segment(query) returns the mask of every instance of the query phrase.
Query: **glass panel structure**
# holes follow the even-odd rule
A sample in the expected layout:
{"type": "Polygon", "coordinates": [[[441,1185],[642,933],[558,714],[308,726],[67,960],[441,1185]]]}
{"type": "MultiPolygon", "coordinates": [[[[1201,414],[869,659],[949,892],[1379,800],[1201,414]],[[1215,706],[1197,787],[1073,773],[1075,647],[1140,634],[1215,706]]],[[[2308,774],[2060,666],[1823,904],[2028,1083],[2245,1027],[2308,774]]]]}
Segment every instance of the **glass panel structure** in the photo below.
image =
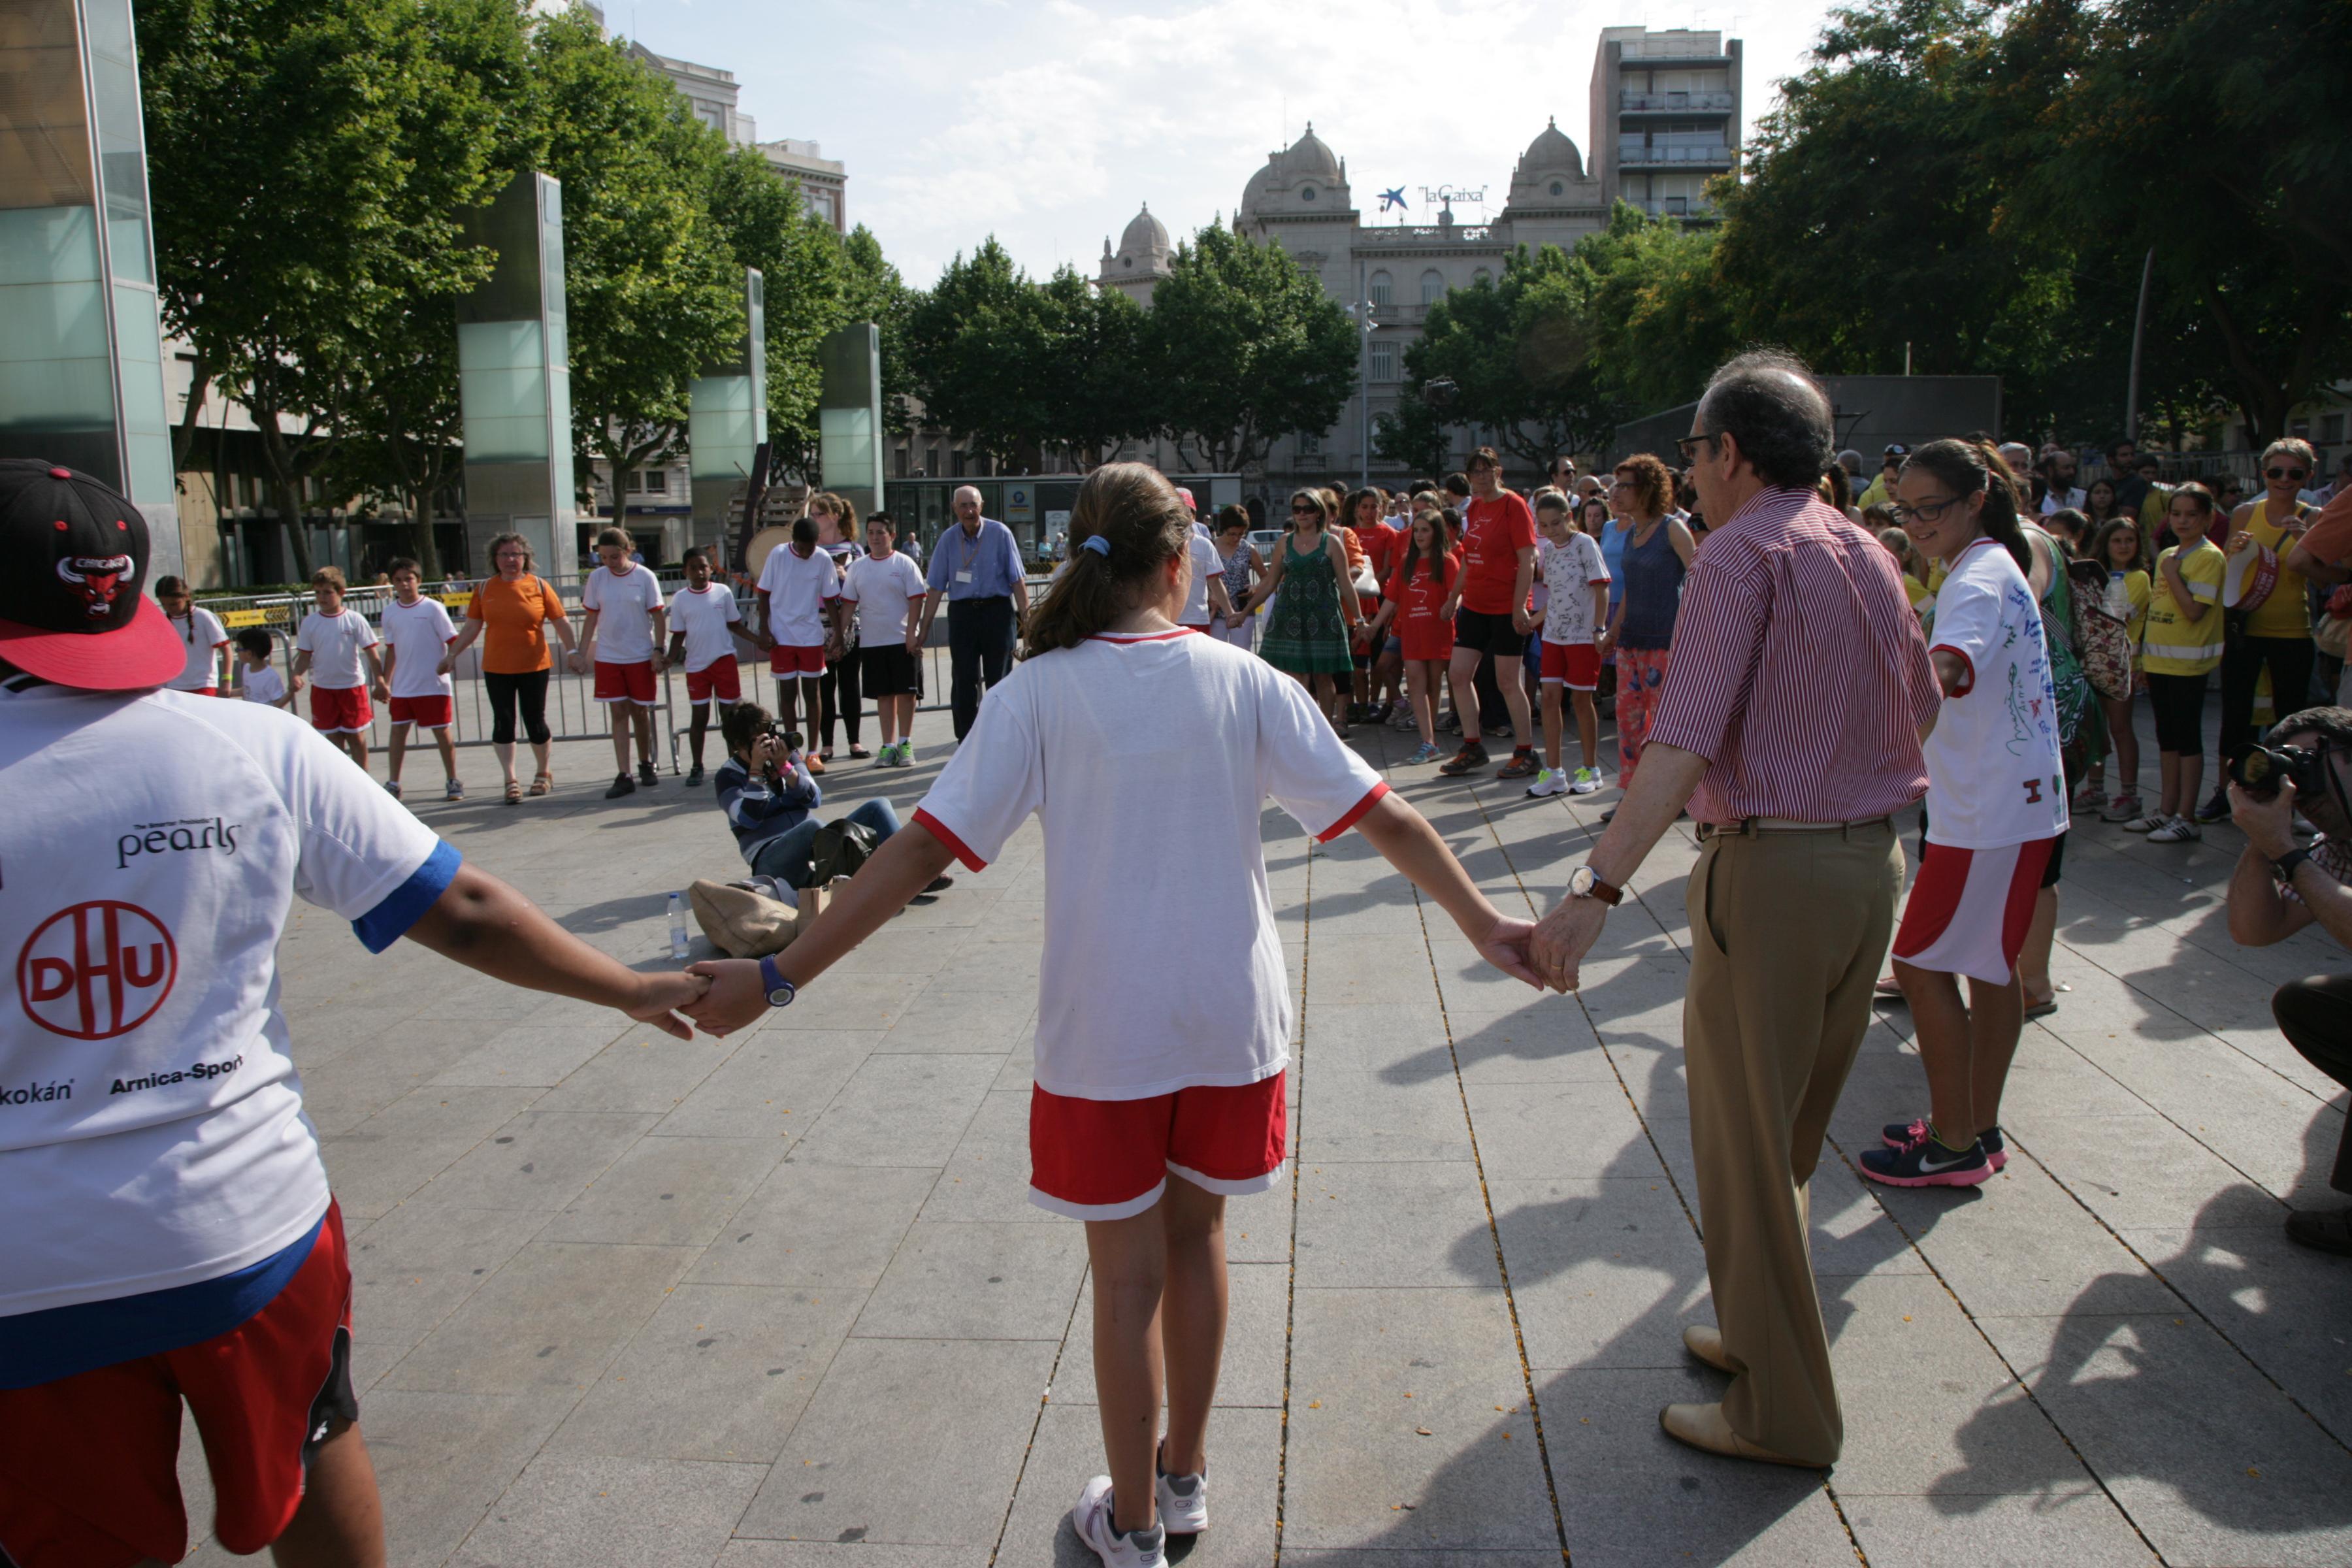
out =
{"type": "Polygon", "coordinates": [[[466,449],[467,558],[473,570],[487,571],[488,542],[509,530],[528,536],[543,574],[555,579],[573,574],[579,561],[573,500],[572,447],[560,184],[545,174],[520,174],[489,205],[466,215],[467,238],[495,252],[492,274],[458,303],[457,313],[460,403],[466,449]]]}
{"type": "Polygon", "coordinates": [[[112,483],[139,505],[150,522],[155,576],[180,572],[182,557],[164,386],[135,47],[130,0],[0,0],[0,454],[66,463],[112,483]]]}
{"type": "Polygon", "coordinates": [[[829,334],[819,346],[822,378],[819,414],[820,463],[824,488],[845,496],[863,515],[884,506],[878,330],[872,322],[852,322],[829,334]]]}
{"type": "Polygon", "coordinates": [[[759,447],[767,440],[763,280],[760,270],[746,268],[744,276],[744,332],[725,362],[713,365],[690,384],[688,438],[693,508],[691,529],[695,544],[723,543],[730,536],[730,510],[739,521],[759,447]]]}

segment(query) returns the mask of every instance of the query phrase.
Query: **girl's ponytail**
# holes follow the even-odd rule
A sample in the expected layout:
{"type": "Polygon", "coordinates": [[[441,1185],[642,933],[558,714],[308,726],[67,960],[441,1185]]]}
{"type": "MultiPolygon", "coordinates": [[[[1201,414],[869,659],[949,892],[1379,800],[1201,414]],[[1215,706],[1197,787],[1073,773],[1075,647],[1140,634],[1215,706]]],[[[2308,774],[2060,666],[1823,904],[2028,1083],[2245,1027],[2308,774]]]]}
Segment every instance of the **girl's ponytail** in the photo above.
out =
{"type": "Polygon", "coordinates": [[[1032,657],[1078,645],[1118,621],[1151,595],[1167,560],[1186,549],[1193,523],[1171,483],[1157,470],[1140,463],[1118,463],[1098,468],[1084,480],[1072,509],[1069,560],[1030,613],[1024,656],[1032,657]]]}

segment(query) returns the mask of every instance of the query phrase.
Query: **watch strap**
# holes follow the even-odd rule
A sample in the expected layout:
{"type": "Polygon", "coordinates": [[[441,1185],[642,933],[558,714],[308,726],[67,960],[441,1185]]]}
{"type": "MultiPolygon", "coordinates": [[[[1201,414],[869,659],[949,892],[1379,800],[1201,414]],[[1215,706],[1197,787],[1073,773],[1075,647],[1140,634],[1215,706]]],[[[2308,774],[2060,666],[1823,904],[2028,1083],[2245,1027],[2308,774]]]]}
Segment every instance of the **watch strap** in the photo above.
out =
{"type": "Polygon", "coordinates": [[[2312,852],[2306,847],[2298,845],[2272,861],[2274,876],[2283,884],[2291,885],[2294,871],[2304,863],[2312,858],[2312,852]]]}
{"type": "Polygon", "coordinates": [[[1607,883],[1588,865],[1580,868],[1589,877],[1589,887],[1586,895],[1613,908],[1621,904],[1623,889],[1607,883]]]}
{"type": "Polygon", "coordinates": [[[778,992],[784,992],[787,1003],[796,993],[797,987],[782,974],[773,955],[763,955],[758,963],[763,994],[768,998],[771,1005],[781,1005],[774,999],[778,992]]]}

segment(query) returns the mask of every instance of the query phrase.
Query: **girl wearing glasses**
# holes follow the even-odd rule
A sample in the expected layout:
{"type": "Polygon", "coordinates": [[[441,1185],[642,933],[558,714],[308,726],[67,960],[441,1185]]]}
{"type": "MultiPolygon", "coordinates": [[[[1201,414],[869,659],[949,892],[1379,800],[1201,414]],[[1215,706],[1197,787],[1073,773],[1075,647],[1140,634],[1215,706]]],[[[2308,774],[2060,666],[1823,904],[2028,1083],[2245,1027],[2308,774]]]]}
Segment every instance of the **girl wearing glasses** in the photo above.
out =
{"type": "Polygon", "coordinates": [[[1293,494],[1290,510],[1291,524],[1243,613],[1245,617],[1271,600],[1259,650],[1262,658],[1307,687],[1339,734],[1348,732],[1343,707],[1353,666],[1348,628],[1361,615],[1344,544],[1331,526],[1333,505],[1322,491],[1303,488],[1293,494]]]}
{"type": "MultiPolygon", "coordinates": [[[[2315,658],[2306,578],[2285,563],[2315,510],[2298,499],[2316,468],[2312,447],[2300,438],[2287,437],[2273,442],[2263,452],[2260,469],[2264,492],[2258,499],[2236,508],[2231,518],[2223,553],[2232,558],[2257,549],[2269,552],[2277,561],[2276,581],[2268,595],[2250,609],[2240,630],[2226,640],[2221,666],[2221,713],[2218,752],[2224,763],[2254,739],[2256,728],[2252,721],[2257,686],[2263,668],[2269,670],[2273,714],[2282,716],[2306,706],[2315,658]]],[[[2225,769],[2211,797],[2196,812],[2199,822],[2215,822],[2228,816],[2225,769]]]]}

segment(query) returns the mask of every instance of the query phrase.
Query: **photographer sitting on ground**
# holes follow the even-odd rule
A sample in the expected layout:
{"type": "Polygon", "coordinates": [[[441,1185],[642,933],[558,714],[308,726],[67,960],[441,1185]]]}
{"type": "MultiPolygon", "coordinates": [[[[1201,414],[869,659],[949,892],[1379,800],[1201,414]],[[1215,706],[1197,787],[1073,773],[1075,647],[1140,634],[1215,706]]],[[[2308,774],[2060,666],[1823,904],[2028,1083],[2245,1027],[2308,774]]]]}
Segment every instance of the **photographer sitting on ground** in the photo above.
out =
{"type": "MultiPolygon", "coordinates": [[[[803,736],[777,730],[772,714],[755,703],[739,702],[723,711],[720,729],[730,755],[714,774],[718,798],[747,863],[755,874],[772,878],[795,889],[809,887],[814,879],[814,849],[822,826],[814,814],[822,802],[822,791],[805,765],[803,736]]],[[[887,801],[877,798],[858,805],[845,819],[872,830],[878,845],[897,832],[901,826],[887,801]]],[[[952,878],[940,877],[923,890],[934,894],[951,885],[952,878]]]]}
{"type": "MultiPolygon", "coordinates": [[[[2229,885],[2228,924],[2231,939],[2244,946],[2270,946],[2315,921],[2343,947],[2352,944],[2352,709],[2332,706],[2307,709],[2279,721],[2265,742],[2231,763],[2229,798],[2234,820],[2249,840],[2229,885]],[[2321,832],[2307,847],[2296,846],[2293,817],[2297,809],[2321,832]]],[[[2273,1015],[2285,1037],[2308,1061],[2339,1083],[2352,1088],[2352,974],[2322,976],[2289,983],[2273,994],[2273,1015]]],[[[2352,1257],[2352,1210],[2292,1212],[2285,1224],[2289,1237],[2305,1246],[2352,1257]]],[[[2330,1184],[2338,1191],[2352,1192],[2352,1129],[2348,1129],[2335,1159],[2330,1184]]]]}

